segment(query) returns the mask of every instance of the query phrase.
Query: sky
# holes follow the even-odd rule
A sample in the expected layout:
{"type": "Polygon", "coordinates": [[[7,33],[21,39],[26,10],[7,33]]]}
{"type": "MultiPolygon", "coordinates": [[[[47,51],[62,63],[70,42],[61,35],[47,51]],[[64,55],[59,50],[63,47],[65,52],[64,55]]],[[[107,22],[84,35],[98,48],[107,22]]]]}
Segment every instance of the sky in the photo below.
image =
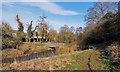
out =
{"type": "MultiPolygon", "coordinates": [[[[57,30],[58,32],[60,28],[60,27],[66,25],[70,26],[74,26],[75,28],[78,27],[85,27],[85,24],[84,17],[87,13],[87,10],[91,7],[93,6],[94,2],[3,2],[2,5],[2,21],[8,22],[12,27],[12,28],[16,30],[18,29],[18,25],[15,19],[15,16],[18,14],[25,27],[28,27],[25,25],[31,22],[29,21],[33,21],[33,29],[38,23],[38,21],[42,15],[46,16],[47,18],[46,17],[46,22],[49,24],[50,28],[53,28],[57,30]]],[[[28,29],[23,30],[25,31],[28,29]]]]}

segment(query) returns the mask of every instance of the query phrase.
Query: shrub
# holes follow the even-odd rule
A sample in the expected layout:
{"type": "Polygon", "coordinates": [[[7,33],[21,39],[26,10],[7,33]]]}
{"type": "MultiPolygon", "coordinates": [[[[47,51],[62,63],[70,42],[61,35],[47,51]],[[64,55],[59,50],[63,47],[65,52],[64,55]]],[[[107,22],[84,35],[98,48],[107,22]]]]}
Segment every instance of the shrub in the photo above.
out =
{"type": "Polygon", "coordinates": [[[115,67],[116,69],[120,69],[120,45],[115,43],[116,44],[112,44],[106,48],[106,51],[108,55],[108,58],[111,62],[112,60],[112,63],[115,67]]]}

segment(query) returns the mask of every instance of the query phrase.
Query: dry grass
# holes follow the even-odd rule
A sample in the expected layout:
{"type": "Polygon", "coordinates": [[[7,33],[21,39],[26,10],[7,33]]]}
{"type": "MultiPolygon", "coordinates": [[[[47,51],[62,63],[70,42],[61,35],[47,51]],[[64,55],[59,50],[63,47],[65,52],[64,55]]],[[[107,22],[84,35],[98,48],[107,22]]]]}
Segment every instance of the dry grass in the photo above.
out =
{"type": "Polygon", "coordinates": [[[6,70],[10,70],[9,65],[10,67],[10,63],[2,63],[1,66],[2,69],[6,70]]]}
{"type": "Polygon", "coordinates": [[[2,56],[3,58],[10,57],[14,57],[22,55],[31,54],[36,52],[40,52],[45,51],[50,49],[48,47],[47,49],[44,45],[44,43],[37,42],[39,43],[35,42],[36,43],[32,42],[34,43],[25,43],[18,47],[20,48],[16,49],[6,49],[2,51],[2,56]]]}
{"type": "Polygon", "coordinates": [[[87,70],[89,69],[87,64],[88,62],[88,58],[91,53],[93,53],[91,58],[90,60],[90,64],[92,68],[92,69],[99,70],[104,69],[104,65],[101,61],[100,59],[99,61],[99,52],[94,50],[83,50],[85,51],[80,51],[72,53],[67,54],[57,55],[51,57],[35,59],[28,61],[14,63],[7,65],[9,66],[5,65],[7,66],[3,68],[5,69],[6,68],[18,70],[87,70]]]}
{"type": "Polygon", "coordinates": [[[23,51],[22,50],[12,49],[5,49],[7,50],[3,50],[2,53],[2,58],[10,57],[14,57],[18,56],[23,55],[23,51]]]}
{"type": "MultiPolygon", "coordinates": [[[[6,49],[2,51],[2,56],[3,58],[10,57],[15,57],[23,55],[32,54],[33,53],[45,51],[51,49],[48,47],[44,45],[48,43],[33,42],[32,43],[26,42],[27,43],[22,43],[24,44],[20,45],[18,49],[6,49]]],[[[56,55],[70,53],[74,52],[78,49],[76,49],[76,44],[70,44],[66,45],[66,43],[64,46],[60,46],[56,48],[56,52],[55,53],[56,55]]]]}
{"type": "Polygon", "coordinates": [[[57,55],[62,54],[72,53],[76,51],[77,51],[77,45],[75,44],[71,44],[73,43],[62,46],[57,47],[56,50],[55,54],[57,55]]]}
{"type": "Polygon", "coordinates": [[[9,69],[22,70],[58,70],[62,68],[60,67],[65,67],[68,63],[69,65],[69,61],[71,61],[70,58],[62,58],[62,59],[59,57],[50,57],[52,58],[48,57],[47,58],[37,59],[32,60],[28,61],[14,63],[7,65],[9,66],[4,67],[4,69],[9,69]]]}

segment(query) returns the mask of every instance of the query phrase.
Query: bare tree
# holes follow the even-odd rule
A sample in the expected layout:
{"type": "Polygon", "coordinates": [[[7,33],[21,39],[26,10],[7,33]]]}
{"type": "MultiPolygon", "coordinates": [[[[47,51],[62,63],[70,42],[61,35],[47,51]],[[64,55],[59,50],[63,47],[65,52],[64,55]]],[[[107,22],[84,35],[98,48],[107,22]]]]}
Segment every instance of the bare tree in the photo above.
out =
{"type": "Polygon", "coordinates": [[[4,32],[10,35],[12,35],[12,31],[13,31],[12,27],[7,23],[6,22],[2,22],[1,29],[5,31],[4,32]]]}
{"type": "Polygon", "coordinates": [[[49,40],[50,42],[54,42],[57,41],[57,31],[53,29],[50,29],[48,36],[49,36],[49,40]]]}
{"type": "Polygon", "coordinates": [[[60,30],[58,37],[58,40],[61,42],[67,43],[71,43],[71,42],[75,41],[74,28],[73,26],[69,28],[67,25],[65,25],[61,27],[60,30]]]}
{"type": "Polygon", "coordinates": [[[46,17],[44,16],[40,16],[40,19],[38,25],[38,30],[37,28],[38,34],[42,37],[42,41],[45,40],[49,39],[48,38],[48,28],[49,28],[48,24],[45,20],[46,17]]]}
{"type": "Polygon", "coordinates": [[[88,13],[85,17],[86,24],[94,24],[98,22],[99,20],[100,22],[100,20],[105,14],[109,12],[116,13],[118,9],[117,10],[118,5],[117,7],[118,3],[114,2],[98,2],[96,3],[95,3],[93,7],[88,9],[88,13]]]}
{"type": "Polygon", "coordinates": [[[83,31],[82,27],[78,27],[77,29],[76,27],[75,35],[75,39],[78,44],[81,40],[82,38],[82,29],[83,31]]]}

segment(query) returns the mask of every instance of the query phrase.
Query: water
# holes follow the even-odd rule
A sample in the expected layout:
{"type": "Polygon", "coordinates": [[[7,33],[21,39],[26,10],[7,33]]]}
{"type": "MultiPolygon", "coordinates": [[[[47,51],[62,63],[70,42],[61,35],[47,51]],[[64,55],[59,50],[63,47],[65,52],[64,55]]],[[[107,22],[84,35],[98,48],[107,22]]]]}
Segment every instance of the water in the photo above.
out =
{"type": "Polygon", "coordinates": [[[2,59],[2,63],[13,63],[15,61],[13,60],[20,61],[27,61],[33,59],[46,57],[50,57],[50,56],[54,55],[55,50],[54,52],[54,50],[47,50],[47,51],[35,53],[29,55],[25,55],[13,58],[6,58],[2,59]]]}
{"type": "Polygon", "coordinates": [[[62,43],[47,43],[46,42],[45,47],[48,47],[52,49],[53,50],[49,50],[42,52],[34,53],[29,55],[25,55],[17,57],[11,58],[6,58],[2,59],[2,63],[12,63],[16,60],[17,61],[27,61],[33,59],[46,57],[50,57],[50,56],[54,55],[56,48],[56,47],[60,46],[64,46],[66,44],[62,43]]]}

